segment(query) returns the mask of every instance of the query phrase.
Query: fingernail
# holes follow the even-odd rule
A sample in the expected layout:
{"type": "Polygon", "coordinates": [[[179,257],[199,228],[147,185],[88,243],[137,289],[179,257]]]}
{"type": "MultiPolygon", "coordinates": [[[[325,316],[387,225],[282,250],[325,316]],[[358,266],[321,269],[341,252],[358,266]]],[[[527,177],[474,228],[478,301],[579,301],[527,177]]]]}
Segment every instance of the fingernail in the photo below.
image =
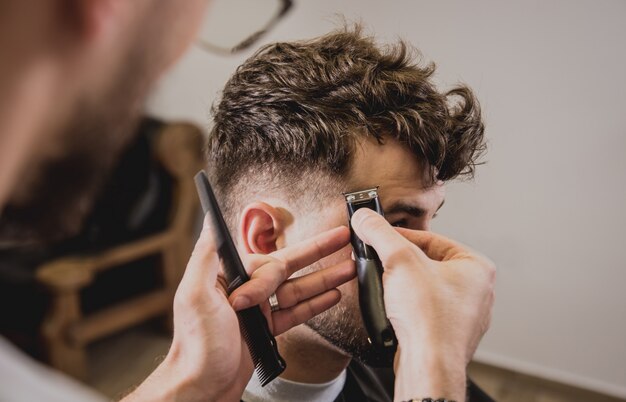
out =
{"type": "Polygon", "coordinates": [[[232,306],[235,311],[238,311],[243,309],[249,307],[249,301],[248,297],[244,296],[238,296],[232,301],[232,306]]]}
{"type": "Polygon", "coordinates": [[[359,210],[355,211],[355,212],[352,217],[353,222],[353,226],[357,226],[369,215],[374,213],[374,212],[367,208],[360,208],[359,210]]]}
{"type": "Polygon", "coordinates": [[[204,215],[203,224],[203,229],[205,229],[209,227],[210,223],[210,219],[211,219],[209,214],[208,212],[204,215]]]}

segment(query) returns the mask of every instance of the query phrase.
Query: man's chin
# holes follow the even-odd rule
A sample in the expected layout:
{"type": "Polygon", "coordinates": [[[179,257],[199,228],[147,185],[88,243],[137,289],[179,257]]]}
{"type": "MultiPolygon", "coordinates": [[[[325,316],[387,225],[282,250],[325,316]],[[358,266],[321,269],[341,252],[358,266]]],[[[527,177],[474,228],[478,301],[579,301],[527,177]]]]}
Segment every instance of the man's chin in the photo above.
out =
{"type": "MultiPolygon", "coordinates": [[[[383,368],[389,368],[393,367],[395,352],[391,353],[384,351],[374,349],[369,342],[366,346],[356,349],[351,353],[346,350],[343,351],[354,359],[361,363],[372,367],[383,368]]],[[[330,342],[332,341],[326,339],[330,342]]]]}
{"type": "MultiPolygon", "coordinates": [[[[324,314],[308,321],[306,325],[325,340],[333,350],[355,359],[361,363],[374,367],[393,367],[393,362],[394,354],[378,350],[372,347],[365,330],[360,320],[350,320],[334,319],[337,317],[331,317],[327,314],[324,314]]],[[[347,317],[343,313],[342,317],[347,317]]]]}

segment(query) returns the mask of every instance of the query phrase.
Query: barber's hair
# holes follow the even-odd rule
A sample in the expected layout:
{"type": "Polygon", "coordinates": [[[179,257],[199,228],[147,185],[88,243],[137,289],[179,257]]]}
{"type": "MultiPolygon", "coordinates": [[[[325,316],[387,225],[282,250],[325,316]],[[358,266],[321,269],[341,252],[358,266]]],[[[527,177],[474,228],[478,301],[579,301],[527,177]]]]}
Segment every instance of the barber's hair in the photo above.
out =
{"type": "Polygon", "coordinates": [[[280,177],[286,191],[301,179],[303,172],[321,172],[339,179],[346,176],[357,140],[370,137],[382,143],[390,136],[407,146],[429,171],[432,182],[449,180],[458,176],[472,176],[479,157],[485,149],[484,130],[479,104],[468,86],[460,85],[446,92],[439,92],[433,83],[434,63],[421,65],[419,52],[401,41],[389,46],[378,46],[371,37],[364,35],[360,26],[354,26],[308,41],[271,44],[263,47],[237,69],[224,88],[220,102],[213,106],[214,124],[208,143],[209,172],[219,192],[226,197],[236,184],[250,179],[248,175],[280,177]]]}

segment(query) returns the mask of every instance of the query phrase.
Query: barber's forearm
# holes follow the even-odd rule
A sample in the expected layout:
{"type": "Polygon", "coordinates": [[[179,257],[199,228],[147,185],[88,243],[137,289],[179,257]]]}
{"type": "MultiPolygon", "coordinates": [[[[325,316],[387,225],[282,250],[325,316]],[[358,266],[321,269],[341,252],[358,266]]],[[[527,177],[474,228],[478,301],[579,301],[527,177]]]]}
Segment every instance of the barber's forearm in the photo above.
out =
{"type": "Polygon", "coordinates": [[[396,378],[395,383],[395,401],[405,401],[420,398],[431,398],[435,399],[442,398],[459,402],[465,401],[466,389],[466,366],[462,359],[451,356],[431,345],[430,347],[421,345],[416,347],[406,343],[404,348],[400,342],[395,369],[396,378]]]}
{"type": "Polygon", "coordinates": [[[166,358],[152,374],[138,387],[119,402],[161,402],[178,400],[183,401],[187,401],[226,400],[218,397],[221,395],[212,394],[210,389],[200,389],[194,384],[198,383],[190,376],[183,375],[183,370],[176,369],[177,364],[170,359],[166,358]]]}

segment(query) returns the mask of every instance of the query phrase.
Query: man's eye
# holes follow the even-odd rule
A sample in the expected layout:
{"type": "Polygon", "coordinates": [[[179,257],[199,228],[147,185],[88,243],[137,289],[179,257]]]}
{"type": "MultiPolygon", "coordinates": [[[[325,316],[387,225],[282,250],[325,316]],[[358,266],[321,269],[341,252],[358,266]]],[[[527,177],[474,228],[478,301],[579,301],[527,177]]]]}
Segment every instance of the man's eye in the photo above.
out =
{"type": "Polygon", "coordinates": [[[401,227],[406,228],[407,226],[407,221],[406,219],[402,219],[402,220],[395,221],[391,223],[392,226],[397,227],[401,227]]]}

